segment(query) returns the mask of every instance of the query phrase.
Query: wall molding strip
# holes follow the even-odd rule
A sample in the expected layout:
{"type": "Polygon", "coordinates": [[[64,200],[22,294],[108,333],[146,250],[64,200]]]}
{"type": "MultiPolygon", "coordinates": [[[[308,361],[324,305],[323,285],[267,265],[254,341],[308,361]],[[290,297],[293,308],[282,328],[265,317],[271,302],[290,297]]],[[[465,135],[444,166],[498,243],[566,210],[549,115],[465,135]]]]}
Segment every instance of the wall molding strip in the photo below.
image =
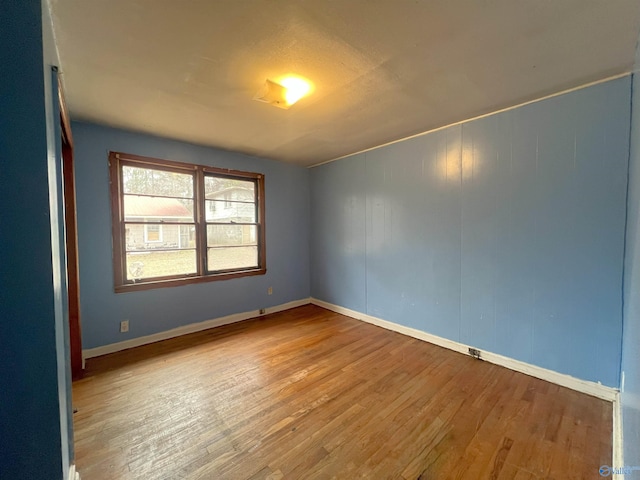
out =
{"type": "MultiPolygon", "coordinates": [[[[612,467],[617,468],[624,466],[623,433],[622,416],[622,408],[620,394],[618,391],[613,402],[612,444],[612,467]]],[[[622,478],[622,475],[618,478],[622,478]]]]}
{"type": "Polygon", "coordinates": [[[80,475],[76,470],[75,464],[71,464],[73,465],[70,465],[68,476],[68,480],[80,480],[80,475]]]}
{"type": "MultiPolygon", "coordinates": [[[[481,350],[482,359],[491,363],[498,365],[583,393],[614,403],[618,395],[618,390],[598,383],[584,380],[520,361],[487,351],[481,350]]],[[[474,347],[408,327],[323,301],[312,297],[311,303],[335,312],[399,333],[437,345],[463,354],[468,355],[468,347],[474,347]]]]}
{"type": "MultiPolygon", "coordinates": [[[[242,321],[262,316],[259,310],[253,310],[191,324],[165,331],[124,341],[89,349],[83,350],[83,358],[86,359],[108,354],[176,337],[242,321]]],[[[294,308],[311,303],[311,298],[306,298],[271,307],[265,309],[265,315],[282,311],[294,308]]]]}
{"type": "Polygon", "coordinates": [[[517,104],[458,121],[405,137],[358,151],[327,160],[316,163],[307,167],[309,169],[320,166],[357,155],[415,138],[423,136],[452,127],[495,115],[549,99],[563,95],[628,76],[636,73],[636,70],[624,72],[601,79],[550,94],[517,104]]]}
{"type": "MultiPolygon", "coordinates": [[[[611,402],[613,411],[612,466],[623,466],[623,444],[620,394],[617,389],[577,378],[490,352],[481,350],[482,359],[491,363],[595,397],[611,402]]],[[[313,304],[334,312],[392,331],[467,355],[470,346],[409,327],[372,316],[311,297],[290,302],[267,308],[264,315],[279,312],[309,304],[313,304]]],[[[221,326],[261,317],[260,310],[253,310],[179,327],[171,330],[94,348],[83,350],[83,359],[91,358],[124,350],[221,326]]],[[[80,480],[80,475],[75,469],[75,465],[71,465],[68,478],[72,480],[80,480]]]]}

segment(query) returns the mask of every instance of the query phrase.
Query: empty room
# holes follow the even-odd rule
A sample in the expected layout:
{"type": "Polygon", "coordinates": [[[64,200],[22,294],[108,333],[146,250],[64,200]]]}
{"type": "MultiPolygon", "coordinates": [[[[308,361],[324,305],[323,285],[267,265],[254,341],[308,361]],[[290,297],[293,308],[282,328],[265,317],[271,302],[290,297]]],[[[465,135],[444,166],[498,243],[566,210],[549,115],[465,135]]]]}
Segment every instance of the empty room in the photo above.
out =
{"type": "Polygon", "coordinates": [[[0,8],[3,72],[0,76],[1,244],[0,479],[58,480],[207,479],[640,479],[640,75],[640,3],[636,0],[423,0],[110,0],[5,0],[0,8]]]}

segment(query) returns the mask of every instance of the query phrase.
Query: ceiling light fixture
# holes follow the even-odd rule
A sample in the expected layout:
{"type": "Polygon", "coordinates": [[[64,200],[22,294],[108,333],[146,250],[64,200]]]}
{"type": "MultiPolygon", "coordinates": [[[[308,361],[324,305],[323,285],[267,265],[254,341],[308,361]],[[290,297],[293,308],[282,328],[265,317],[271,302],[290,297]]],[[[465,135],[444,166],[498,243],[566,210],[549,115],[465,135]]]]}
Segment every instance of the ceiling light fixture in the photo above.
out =
{"type": "Polygon", "coordinates": [[[292,75],[288,75],[274,80],[267,79],[263,87],[254,95],[254,100],[261,101],[283,109],[288,109],[294,104],[302,98],[310,94],[313,88],[311,82],[301,77],[292,75]]]}

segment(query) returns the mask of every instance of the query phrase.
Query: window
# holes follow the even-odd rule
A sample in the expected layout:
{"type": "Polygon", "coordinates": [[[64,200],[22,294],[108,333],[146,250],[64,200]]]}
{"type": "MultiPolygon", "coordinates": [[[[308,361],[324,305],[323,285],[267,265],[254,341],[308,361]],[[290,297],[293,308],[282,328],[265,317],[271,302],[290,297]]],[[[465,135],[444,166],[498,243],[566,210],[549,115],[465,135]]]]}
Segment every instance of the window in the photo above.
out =
{"type": "Polygon", "coordinates": [[[144,226],[145,234],[145,242],[147,243],[158,242],[162,242],[162,225],[154,224],[147,224],[144,226]]]}
{"type": "Polygon", "coordinates": [[[264,177],[260,174],[221,169],[112,152],[109,156],[111,183],[113,236],[114,283],[116,292],[145,289],[253,275],[266,274],[264,212],[264,177]]]}

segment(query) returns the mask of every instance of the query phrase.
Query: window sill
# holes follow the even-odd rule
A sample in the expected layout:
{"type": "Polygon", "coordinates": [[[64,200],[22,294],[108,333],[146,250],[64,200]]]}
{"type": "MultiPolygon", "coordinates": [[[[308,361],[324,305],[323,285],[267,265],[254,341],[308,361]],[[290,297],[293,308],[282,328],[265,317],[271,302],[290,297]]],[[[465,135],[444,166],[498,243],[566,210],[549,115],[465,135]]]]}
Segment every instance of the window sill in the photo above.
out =
{"type": "Polygon", "coordinates": [[[114,289],[116,293],[122,293],[170,287],[224,280],[266,274],[266,268],[254,269],[228,273],[222,273],[203,276],[192,276],[184,278],[161,280],[140,282],[138,283],[130,283],[122,285],[115,285],[114,289]]]}

